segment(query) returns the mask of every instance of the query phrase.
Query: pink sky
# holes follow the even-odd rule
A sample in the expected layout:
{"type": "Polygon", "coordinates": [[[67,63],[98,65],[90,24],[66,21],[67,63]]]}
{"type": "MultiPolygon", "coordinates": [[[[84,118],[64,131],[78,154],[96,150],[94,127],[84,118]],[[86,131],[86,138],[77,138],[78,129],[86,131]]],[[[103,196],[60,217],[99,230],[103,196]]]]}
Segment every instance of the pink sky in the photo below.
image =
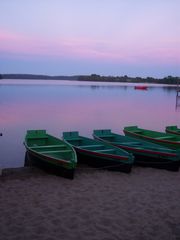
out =
{"type": "MultiPolygon", "coordinates": [[[[38,60],[39,68],[39,74],[43,73],[47,74],[64,74],[69,75],[74,74],[88,74],[95,73],[105,75],[123,75],[123,74],[139,76],[153,74],[151,75],[164,76],[169,70],[169,75],[180,75],[180,26],[176,23],[180,22],[179,12],[180,6],[180,2],[176,0],[169,1],[165,0],[153,0],[145,4],[142,0],[137,0],[136,5],[131,0],[127,0],[126,3],[121,3],[117,0],[113,0],[110,2],[106,0],[98,2],[94,0],[84,5],[82,0],[77,0],[76,4],[72,1],[55,1],[53,5],[50,0],[40,1],[36,2],[33,0],[28,3],[22,0],[6,1],[0,3],[0,7],[2,11],[0,18],[0,61],[2,73],[20,72],[20,66],[22,66],[22,73],[33,73],[33,68],[38,60]],[[54,67],[59,64],[62,66],[60,71],[54,67]],[[45,58],[49,64],[48,68],[44,65],[45,58]],[[151,72],[154,66],[156,66],[155,73],[151,72]],[[83,65],[82,72],[79,71],[83,65]],[[109,72],[107,67],[109,63],[109,72]],[[42,71],[46,68],[46,72],[42,71]]],[[[35,66],[34,73],[38,73],[35,66]]]]}

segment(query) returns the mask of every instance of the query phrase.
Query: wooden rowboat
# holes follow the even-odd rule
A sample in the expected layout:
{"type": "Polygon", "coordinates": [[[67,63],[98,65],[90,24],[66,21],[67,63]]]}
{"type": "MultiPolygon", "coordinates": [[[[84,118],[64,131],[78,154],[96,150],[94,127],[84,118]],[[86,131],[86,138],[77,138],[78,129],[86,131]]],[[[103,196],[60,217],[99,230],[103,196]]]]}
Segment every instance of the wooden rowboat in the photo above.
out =
{"type": "Polygon", "coordinates": [[[24,144],[27,150],[27,152],[35,164],[44,168],[48,170],[53,170],[54,172],[64,176],[65,177],[73,179],[74,173],[77,163],[77,157],[75,152],[73,148],[68,144],[62,140],[50,135],[46,133],[46,130],[28,130],[25,137],[25,140],[24,144]]]}
{"type": "Polygon", "coordinates": [[[144,129],[142,129],[136,126],[127,126],[129,127],[125,127],[123,131],[124,131],[125,135],[142,139],[159,144],[165,146],[169,148],[176,149],[180,149],[180,136],[166,133],[162,132],[155,131],[144,129]]]}
{"type": "Polygon", "coordinates": [[[134,158],[133,155],[127,152],[126,151],[113,146],[106,143],[103,143],[99,141],[85,137],[81,136],[79,136],[79,133],[75,131],[76,132],[64,132],[63,135],[63,139],[73,146],[77,153],[78,159],[78,161],[80,161],[92,166],[116,171],[120,171],[128,173],[131,171],[132,166],[134,162],[134,158]]]}
{"type": "Polygon", "coordinates": [[[140,166],[145,166],[159,168],[175,171],[179,170],[180,153],[178,154],[176,150],[170,149],[160,145],[149,142],[143,140],[114,133],[109,129],[104,129],[102,130],[94,130],[93,135],[95,139],[108,143],[123,149],[131,153],[135,156],[135,164],[142,165],[140,166]]]}
{"type": "Polygon", "coordinates": [[[166,129],[166,133],[174,134],[179,135],[180,135],[180,128],[179,128],[176,126],[167,126],[166,129]]]}

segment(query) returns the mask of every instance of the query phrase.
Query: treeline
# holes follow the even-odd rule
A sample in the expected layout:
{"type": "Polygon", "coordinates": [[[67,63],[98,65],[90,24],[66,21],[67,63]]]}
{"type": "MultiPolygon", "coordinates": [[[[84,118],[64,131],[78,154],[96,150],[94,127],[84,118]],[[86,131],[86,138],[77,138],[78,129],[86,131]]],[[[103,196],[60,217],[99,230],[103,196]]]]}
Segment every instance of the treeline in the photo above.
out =
{"type": "Polygon", "coordinates": [[[122,82],[139,83],[151,83],[168,84],[176,84],[179,82],[180,84],[180,79],[179,77],[167,76],[169,77],[160,78],[146,77],[148,78],[134,77],[128,77],[127,75],[123,76],[115,76],[117,77],[111,76],[102,76],[95,74],[91,74],[93,75],[85,75],[79,76],[78,80],[81,81],[95,81],[112,82],[122,82]]]}
{"type": "Polygon", "coordinates": [[[29,79],[40,80],[78,80],[78,76],[56,76],[44,75],[28,74],[0,74],[0,79],[27,79],[31,80],[29,79]]]}
{"type": "Polygon", "coordinates": [[[180,78],[178,77],[169,76],[162,78],[158,78],[148,77],[144,78],[140,77],[128,77],[127,75],[123,76],[103,76],[95,74],[87,75],[64,76],[55,76],[45,75],[25,74],[0,74],[0,79],[25,79],[44,80],[70,80],[87,81],[91,81],[96,82],[94,81],[103,82],[121,82],[140,83],[150,83],[169,84],[175,84],[179,83],[180,85],[180,78]]]}

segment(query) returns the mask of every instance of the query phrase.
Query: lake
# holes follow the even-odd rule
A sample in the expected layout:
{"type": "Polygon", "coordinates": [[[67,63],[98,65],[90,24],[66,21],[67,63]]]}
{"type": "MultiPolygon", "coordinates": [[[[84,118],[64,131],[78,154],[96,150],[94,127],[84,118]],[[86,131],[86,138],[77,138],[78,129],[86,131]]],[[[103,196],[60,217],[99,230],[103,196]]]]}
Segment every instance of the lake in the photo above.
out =
{"type": "Polygon", "coordinates": [[[4,133],[0,138],[0,168],[13,167],[20,167],[24,165],[25,149],[23,142],[27,129],[46,129],[49,134],[53,134],[57,137],[61,137],[63,131],[79,131],[81,135],[91,137],[94,129],[103,129],[107,128],[118,133],[123,133],[123,127],[130,125],[137,125],[140,127],[160,131],[164,131],[166,125],[180,125],[180,107],[176,106],[176,88],[171,86],[146,84],[149,90],[135,90],[134,86],[138,84],[122,83],[110,83],[67,81],[37,80],[0,80],[0,132],[4,133]]]}

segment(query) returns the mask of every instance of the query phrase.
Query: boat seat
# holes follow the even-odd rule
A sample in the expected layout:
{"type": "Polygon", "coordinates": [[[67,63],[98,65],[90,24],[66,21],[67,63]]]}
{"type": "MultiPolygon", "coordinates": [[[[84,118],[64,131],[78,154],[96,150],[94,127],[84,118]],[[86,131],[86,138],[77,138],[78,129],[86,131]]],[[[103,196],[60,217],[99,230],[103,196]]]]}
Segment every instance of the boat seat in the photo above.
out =
{"type": "Polygon", "coordinates": [[[71,150],[48,150],[50,151],[45,151],[41,152],[42,154],[47,153],[67,153],[73,151],[71,150]]]}
{"type": "Polygon", "coordinates": [[[48,148],[53,148],[60,147],[64,147],[67,145],[61,144],[59,145],[51,145],[37,146],[39,145],[35,146],[32,146],[31,149],[35,149],[48,148]]]}
{"type": "Polygon", "coordinates": [[[73,137],[71,138],[64,138],[65,141],[81,141],[82,139],[78,137],[77,138],[73,137]]]}
{"type": "MultiPolygon", "coordinates": [[[[114,142],[110,141],[111,144],[121,144],[122,143],[123,145],[123,142],[117,141],[112,141],[114,142]]],[[[124,143],[126,143],[125,141],[124,143]]]]}
{"type": "Polygon", "coordinates": [[[97,147],[101,147],[105,146],[101,144],[97,145],[93,144],[95,145],[82,145],[81,147],[81,145],[78,147],[83,148],[92,148],[97,147]]]}
{"type": "Polygon", "coordinates": [[[26,138],[31,140],[34,139],[34,140],[41,139],[42,140],[43,139],[47,140],[49,138],[46,136],[29,136],[26,138]]]}
{"type": "Polygon", "coordinates": [[[111,152],[115,150],[113,149],[103,149],[99,150],[94,150],[97,152],[111,152]]]}
{"type": "Polygon", "coordinates": [[[160,140],[163,139],[161,140],[166,139],[173,139],[175,137],[173,136],[163,136],[161,137],[156,137],[155,139],[159,140],[158,139],[160,140]]]}
{"type": "Polygon", "coordinates": [[[140,130],[133,130],[132,133],[142,133],[142,131],[140,130]]]}
{"type": "Polygon", "coordinates": [[[122,145],[120,144],[127,145],[141,145],[141,143],[135,142],[122,142],[118,141],[120,142],[112,142],[113,144],[117,144],[122,145]]]}
{"type": "Polygon", "coordinates": [[[102,138],[100,137],[107,138],[112,137],[110,138],[114,137],[113,138],[115,137],[112,135],[108,135],[106,134],[102,135],[104,134],[97,136],[98,137],[102,138]]]}

